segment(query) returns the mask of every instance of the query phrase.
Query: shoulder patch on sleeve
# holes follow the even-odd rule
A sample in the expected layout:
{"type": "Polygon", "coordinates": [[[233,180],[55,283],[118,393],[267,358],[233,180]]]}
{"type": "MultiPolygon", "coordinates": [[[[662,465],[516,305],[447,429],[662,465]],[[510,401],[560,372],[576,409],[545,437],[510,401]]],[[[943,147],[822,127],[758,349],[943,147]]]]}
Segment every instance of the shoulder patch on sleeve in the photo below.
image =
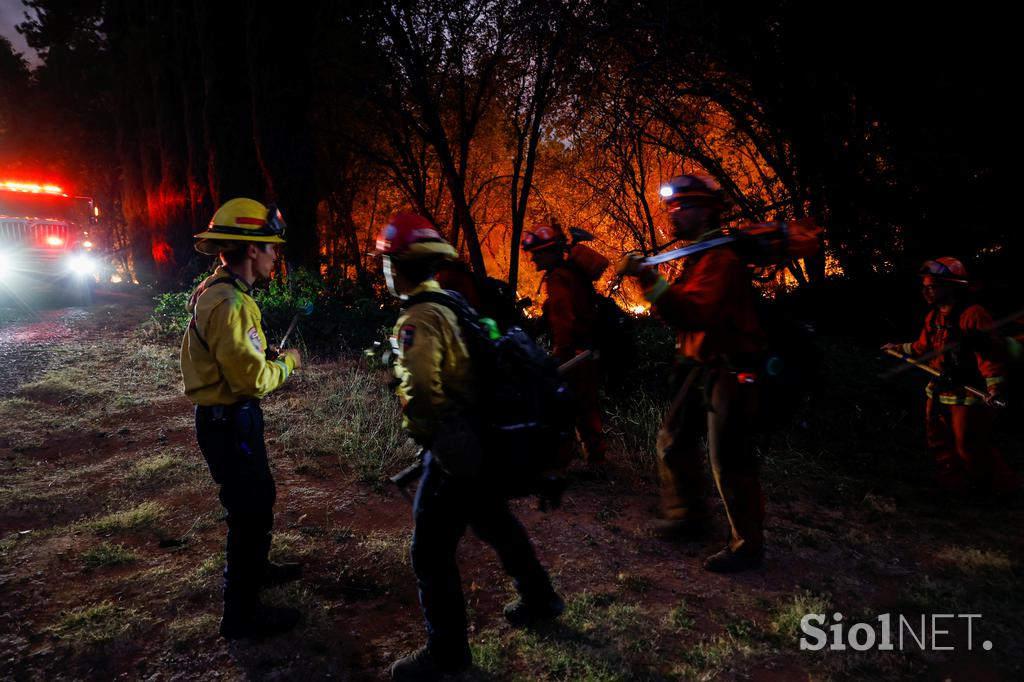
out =
{"type": "Polygon", "coordinates": [[[255,326],[253,326],[248,330],[247,334],[250,341],[253,346],[257,352],[263,352],[262,344],[260,340],[259,333],[255,326]]]}
{"type": "Polygon", "coordinates": [[[398,343],[400,348],[403,353],[407,351],[411,348],[414,342],[415,330],[415,325],[407,323],[402,325],[398,334],[398,343]]]}

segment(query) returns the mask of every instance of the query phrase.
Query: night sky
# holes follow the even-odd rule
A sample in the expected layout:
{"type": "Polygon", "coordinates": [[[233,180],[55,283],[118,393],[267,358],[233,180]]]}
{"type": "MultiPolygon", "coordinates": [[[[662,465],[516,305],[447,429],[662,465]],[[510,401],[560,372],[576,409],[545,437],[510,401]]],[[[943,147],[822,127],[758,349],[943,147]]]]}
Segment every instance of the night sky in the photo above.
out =
{"type": "Polygon", "coordinates": [[[40,63],[35,51],[28,47],[22,35],[15,30],[16,25],[24,21],[26,9],[20,0],[0,0],[0,34],[10,40],[16,52],[21,52],[31,65],[36,66],[40,63]]]}

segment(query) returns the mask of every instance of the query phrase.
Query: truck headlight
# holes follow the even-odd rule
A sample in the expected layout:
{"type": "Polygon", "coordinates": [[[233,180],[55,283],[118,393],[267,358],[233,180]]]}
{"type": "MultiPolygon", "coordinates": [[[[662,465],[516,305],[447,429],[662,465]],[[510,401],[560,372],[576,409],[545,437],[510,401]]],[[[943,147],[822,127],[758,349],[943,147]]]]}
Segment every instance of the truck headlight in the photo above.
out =
{"type": "Polygon", "coordinates": [[[96,265],[92,258],[83,254],[77,254],[70,257],[68,264],[69,269],[73,274],[81,276],[90,276],[96,274],[96,265]]]}

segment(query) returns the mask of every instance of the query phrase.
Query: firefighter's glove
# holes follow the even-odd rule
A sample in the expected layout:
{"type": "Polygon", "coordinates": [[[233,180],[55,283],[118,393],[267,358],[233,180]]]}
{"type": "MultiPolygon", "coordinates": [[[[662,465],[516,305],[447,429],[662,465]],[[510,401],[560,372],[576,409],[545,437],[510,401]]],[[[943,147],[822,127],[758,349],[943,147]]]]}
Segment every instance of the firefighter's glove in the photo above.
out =
{"type": "Polygon", "coordinates": [[[294,364],[294,368],[298,369],[302,367],[301,353],[298,350],[293,348],[283,350],[279,352],[281,357],[289,355],[293,358],[294,364]]]}
{"type": "Polygon", "coordinates": [[[902,344],[891,343],[887,343],[880,347],[880,350],[884,352],[893,351],[903,354],[903,348],[902,344]]]}
{"type": "Polygon", "coordinates": [[[657,281],[659,274],[656,268],[644,263],[644,255],[637,253],[629,253],[622,257],[616,267],[617,274],[621,277],[633,277],[638,278],[640,282],[645,288],[651,286],[657,281]]]}
{"type": "Polygon", "coordinates": [[[541,480],[538,493],[538,506],[539,510],[545,512],[549,509],[558,509],[561,505],[562,497],[566,488],[566,482],[563,476],[549,474],[544,476],[541,480]]]}
{"type": "Polygon", "coordinates": [[[1001,408],[1006,406],[1006,399],[1003,391],[997,385],[989,388],[988,394],[985,401],[988,406],[1001,408]]]}
{"type": "Polygon", "coordinates": [[[616,273],[621,276],[628,277],[640,277],[642,272],[651,268],[643,263],[644,257],[638,253],[628,253],[621,258],[616,267],[616,273]]]}
{"type": "Polygon", "coordinates": [[[280,349],[274,346],[269,346],[265,351],[266,359],[269,361],[273,361],[277,360],[280,356],[280,349]]]}

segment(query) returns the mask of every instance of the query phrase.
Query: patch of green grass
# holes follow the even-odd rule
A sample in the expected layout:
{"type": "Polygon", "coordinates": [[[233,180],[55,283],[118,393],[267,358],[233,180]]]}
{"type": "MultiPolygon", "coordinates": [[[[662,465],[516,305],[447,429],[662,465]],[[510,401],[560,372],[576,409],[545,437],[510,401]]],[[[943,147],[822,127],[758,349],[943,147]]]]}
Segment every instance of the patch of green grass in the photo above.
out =
{"type": "Polygon", "coordinates": [[[196,647],[197,643],[206,639],[218,632],[218,617],[212,614],[202,614],[197,616],[175,619],[167,625],[168,638],[172,647],[177,651],[182,652],[192,650],[196,647]]]}
{"type": "Polygon", "coordinates": [[[165,514],[165,509],[159,502],[147,501],[132,508],[118,512],[111,513],[83,524],[84,528],[102,534],[140,529],[153,527],[165,514]]]}
{"type": "Polygon", "coordinates": [[[806,614],[832,614],[832,606],[826,597],[806,591],[794,595],[774,609],[769,625],[769,629],[781,643],[797,643],[801,635],[800,622],[806,614]]]}
{"type": "Polygon", "coordinates": [[[209,556],[201,562],[194,572],[197,576],[206,577],[213,575],[222,571],[225,563],[225,554],[222,550],[209,556]]]}
{"type": "Polygon", "coordinates": [[[510,669],[520,672],[514,679],[581,680],[619,681],[648,679],[653,680],[669,679],[665,671],[665,653],[660,642],[664,635],[657,620],[640,604],[617,602],[614,595],[585,592],[569,600],[565,613],[556,621],[530,630],[512,630],[502,628],[485,631],[472,642],[475,661],[480,670],[491,679],[508,679],[510,669]]]}
{"type": "Polygon", "coordinates": [[[625,572],[621,572],[616,575],[616,583],[625,591],[643,594],[651,588],[651,582],[648,578],[631,573],[625,572]]]}
{"type": "Polygon", "coordinates": [[[149,619],[146,615],[136,609],[117,606],[109,600],[63,612],[60,619],[51,629],[54,634],[69,642],[91,646],[110,642],[129,635],[149,619]]]}
{"type": "Polygon", "coordinates": [[[305,556],[309,554],[313,551],[307,538],[298,532],[288,531],[278,531],[273,533],[270,554],[271,560],[276,561],[292,560],[297,556],[305,556]]]}
{"type": "Polygon", "coordinates": [[[358,546],[364,551],[366,558],[370,560],[371,564],[379,567],[383,571],[392,571],[410,565],[410,555],[411,537],[407,532],[391,533],[384,531],[374,530],[357,542],[358,546]]]}
{"type": "Polygon", "coordinates": [[[86,550],[82,555],[82,559],[86,566],[93,568],[118,565],[133,562],[137,560],[137,555],[122,545],[121,544],[103,543],[86,550]]]}
{"type": "Polygon", "coordinates": [[[744,670],[744,661],[757,653],[756,645],[746,640],[738,640],[730,635],[718,635],[704,638],[697,644],[684,651],[682,655],[683,663],[676,671],[683,679],[710,680],[729,670],[744,670]]]}
{"type": "Polygon", "coordinates": [[[173,448],[143,457],[134,463],[131,473],[133,477],[141,483],[165,482],[173,482],[181,478],[190,461],[184,457],[181,448],[173,448]]]}
{"type": "Polygon", "coordinates": [[[112,404],[114,408],[121,410],[144,406],[151,404],[151,401],[145,398],[140,398],[129,395],[122,394],[115,397],[112,404]]]}
{"type": "Polygon", "coordinates": [[[663,621],[664,625],[675,631],[692,629],[696,623],[684,599],[680,601],[677,605],[670,610],[663,621]]]}

